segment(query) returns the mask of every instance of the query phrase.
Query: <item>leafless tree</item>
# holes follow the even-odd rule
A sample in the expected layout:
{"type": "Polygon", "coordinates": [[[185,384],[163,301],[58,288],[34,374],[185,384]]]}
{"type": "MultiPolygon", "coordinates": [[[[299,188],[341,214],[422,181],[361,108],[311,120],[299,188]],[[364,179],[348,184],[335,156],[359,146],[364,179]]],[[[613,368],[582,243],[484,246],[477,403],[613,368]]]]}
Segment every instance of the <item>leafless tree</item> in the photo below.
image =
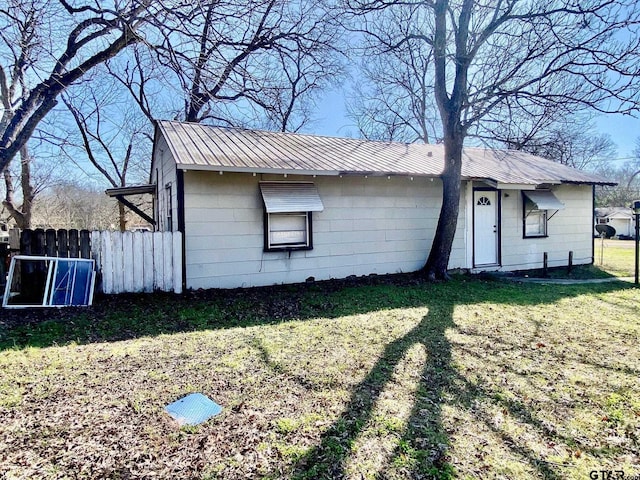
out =
{"type": "MultiPolygon", "coordinates": [[[[72,98],[62,94],[61,98],[73,118],[79,137],[76,141],[63,143],[62,147],[70,161],[77,164],[78,157],[87,159],[111,187],[124,187],[133,175],[139,182],[144,175],[146,160],[151,149],[150,136],[151,124],[125,101],[121,100],[122,93],[113,82],[113,78],[105,78],[101,76],[99,84],[95,82],[89,84],[72,98]]],[[[119,202],[119,229],[125,232],[127,224],[127,217],[124,205],[119,202]]]]}
{"type": "Polygon", "coordinates": [[[490,144],[517,150],[523,150],[574,168],[593,171],[617,156],[617,147],[608,135],[598,133],[590,119],[583,115],[570,115],[556,120],[539,123],[529,127],[519,128],[517,132],[499,132],[490,144]]]}
{"type": "Polygon", "coordinates": [[[471,133],[482,135],[515,110],[520,112],[553,106],[557,109],[590,108],[600,112],[637,112],[640,84],[637,78],[640,62],[639,12],[635,0],[552,0],[541,2],[511,0],[492,2],[472,0],[409,0],[402,2],[386,0],[347,0],[351,13],[359,16],[359,28],[363,34],[377,40],[382,51],[395,51],[416,40],[430,48],[433,68],[433,98],[439,113],[445,152],[445,166],[442,173],[443,201],[432,247],[424,269],[429,278],[445,278],[459,211],[462,148],[465,138],[471,133]],[[411,29],[389,39],[369,27],[373,18],[399,9],[409,11],[407,16],[411,29]]]}
{"type": "Polygon", "coordinates": [[[0,9],[0,93],[3,117],[0,121],[0,172],[4,170],[17,153],[25,146],[42,120],[55,106],[61,93],[86,75],[89,71],[116,55],[128,46],[140,40],[137,32],[142,23],[143,15],[147,14],[147,0],[133,2],[69,2],[65,0],[7,0],[0,9]]]}
{"type": "Polygon", "coordinates": [[[33,215],[33,227],[38,228],[71,229],[69,228],[96,230],[108,230],[116,228],[118,220],[118,209],[116,200],[106,196],[102,190],[85,186],[74,181],[61,182],[41,192],[41,200],[34,206],[33,215]]]}
{"type": "MultiPolygon", "coordinates": [[[[155,17],[156,34],[149,37],[160,63],[174,75],[167,85],[179,85],[170,93],[182,102],[181,113],[176,111],[173,116],[191,122],[203,122],[233,125],[248,125],[266,121],[279,129],[296,130],[308,120],[308,110],[299,100],[306,96],[308,100],[338,74],[335,47],[339,30],[330,28],[328,12],[321,0],[294,2],[279,0],[206,0],[198,2],[183,1],[163,5],[163,13],[155,17]]],[[[137,93],[142,82],[136,81],[137,93]]]]}
{"type": "Polygon", "coordinates": [[[32,216],[36,199],[45,190],[54,185],[64,176],[64,170],[57,161],[50,158],[34,158],[25,145],[20,152],[20,165],[11,165],[3,171],[4,191],[2,204],[9,218],[14,220],[16,227],[23,229],[32,227],[32,216]]]}
{"type": "Polygon", "coordinates": [[[352,56],[359,59],[352,92],[347,107],[348,114],[357,126],[360,136],[372,140],[431,143],[437,143],[441,138],[441,128],[434,100],[434,91],[432,47],[419,39],[407,38],[406,42],[392,49],[388,48],[399,37],[409,37],[413,29],[414,9],[391,9],[370,19],[366,26],[368,34],[363,37],[361,46],[353,49],[352,56]]]}
{"type": "Polygon", "coordinates": [[[600,165],[597,172],[608,178],[619,183],[615,186],[608,186],[599,188],[596,193],[596,205],[610,207],[628,207],[636,200],[640,199],[640,138],[637,147],[634,152],[635,158],[629,159],[620,165],[613,163],[608,163],[600,165]]]}
{"type": "Polygon", "coordinates": [[[12,173],[8,168],[3,171],[5,187],[5,197],[2,203],[18,228],[23,229],[31,227],[31,220],[32,206],[37,192],[32,183],[31,176],[31,159],[26,144],[20,151],[20,171],[21,203],[19,206],[15,194],[16,187],[12,173]]]}

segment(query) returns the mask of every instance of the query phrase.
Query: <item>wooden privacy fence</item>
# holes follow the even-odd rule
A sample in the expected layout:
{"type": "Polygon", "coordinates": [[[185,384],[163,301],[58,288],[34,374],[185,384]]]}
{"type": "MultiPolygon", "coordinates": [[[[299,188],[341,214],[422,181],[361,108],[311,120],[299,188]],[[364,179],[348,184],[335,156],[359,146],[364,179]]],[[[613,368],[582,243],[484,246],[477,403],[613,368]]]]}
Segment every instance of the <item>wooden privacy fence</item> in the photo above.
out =
{"type": "Polygon", "coordinates": [[[171,291],[178,293],[182,293],[182,234],[178,232],[133,232],[70,230],[22,230],[20,237],[20,253],[27,255],[41,255],[77,258],[94,258],[99,279],[96,288],[106,294],[133,292],[171,291]]]}

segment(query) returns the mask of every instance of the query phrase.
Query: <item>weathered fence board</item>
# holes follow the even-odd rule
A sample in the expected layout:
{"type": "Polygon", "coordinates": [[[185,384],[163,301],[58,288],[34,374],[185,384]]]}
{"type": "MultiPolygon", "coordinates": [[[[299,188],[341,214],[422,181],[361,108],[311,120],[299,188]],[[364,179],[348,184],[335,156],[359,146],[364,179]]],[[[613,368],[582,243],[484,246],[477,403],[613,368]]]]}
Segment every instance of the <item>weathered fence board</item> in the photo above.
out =
{"type": "Polygon", "coordinates": [[[155,290],[182,292],[182,235],[178,232],[132,232],[60,230],[25,230],[21,232],[19,245],[21,254],[41,255],[67,257],[94,258],[99,279],[96,289],[106,294],[129,292],[151,292],[155,290]]]}
{"type": "Polygon", "coordinates": [[[164,278],[163,280],[164,273],[163,250],[163,239],[162,232],[153,232],[153,252],[154,274],[153,285],[155,290],[163,290],[164,286],[164,278]]]}
{"type": "MultiPolygon", "coordinates": [[[[133,292],[140,292],[144,291],[144,255],[134,255],[132,259],[133,267],[133,292]]],[[[132,249],[135,252],[143,252],[143,232],[133,232],[132,249]]]]}
{"type": "Polygon", "coordinates": [[[142,249],[143,253],[143,290],[146,292],[152,292],[154,288],[154,276],[153,261],[154,257],[153,252],[153,234],[146,232],[143,236],[143,245],[142,249]]]}
{"type": "Polygon", "coordinates": [[[183,253],[182,244],[182,235],[173,235],[172,240],[173,245],[172,249],[173,269],[173,275],[172,275],[174,284],[172,289],[177,293],[182,293],[182,282],[183,264],[182,251],[183,253]]]}
{"type": "Polygon", "coordinates": [[[133,252],[133,232],[124,232],[122,235],[123,248],[122,246],[123,256],[123,292],[134,292],[134,264],[133,259],[134,257],[133,252]]]}

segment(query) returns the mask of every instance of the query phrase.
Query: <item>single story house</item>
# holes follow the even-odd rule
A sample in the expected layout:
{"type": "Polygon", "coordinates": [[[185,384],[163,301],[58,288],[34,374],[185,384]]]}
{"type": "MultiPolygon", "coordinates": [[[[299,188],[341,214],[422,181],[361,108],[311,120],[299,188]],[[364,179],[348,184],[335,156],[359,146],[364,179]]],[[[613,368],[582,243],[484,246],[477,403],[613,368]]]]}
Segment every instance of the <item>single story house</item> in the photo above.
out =
{"type": "MultiPolygon", "coordinates": [[[[595,225],[608,225],[612,227],[615,232],[613,235],[618,236],[631,237],[635,237],[635,216],[632,209],[628,207],[601,207],[595,209],[595,225]]],[[[599,235],[598,231],[594,231],[595,235],[599,235]]]]}
{"type": "MultiPolygon", "coordinates": [[[[217,127],[160,120],[156,125],[150,181],[155,188],[155,230],[180,231],[184,234],[183,261],[185,288],[227,288],[303,282],[311,277],[317,280],[360,275],[418,271],[424,264],[432,243],[441,205],[442,186],[439,176],[444,166],[442,145],[407,144],[217,127]]],[[[449,268],[473,271],[534,269],[542,266],[545,251],[550,266],[566,265],[571,251],[574,264],[589,264],[593,261],[594,185],[612,184],[605,179],[519,151],[504,151],[481,148],[464,148],[460,212],[449,268]]]]}

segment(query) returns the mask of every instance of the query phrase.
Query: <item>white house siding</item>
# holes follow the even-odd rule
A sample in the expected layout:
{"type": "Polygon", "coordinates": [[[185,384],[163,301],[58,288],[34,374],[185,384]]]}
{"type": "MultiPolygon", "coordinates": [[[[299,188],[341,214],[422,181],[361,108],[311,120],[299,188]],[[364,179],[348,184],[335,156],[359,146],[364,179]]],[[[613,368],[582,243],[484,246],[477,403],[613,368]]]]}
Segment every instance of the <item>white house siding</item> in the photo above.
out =
{"type": "Polygon", "coordinates": [[[518,270],[539,268],[543,267],[543,253],[548,252],[548,263],[550,267],[567,265],[568,261],[569,251],[573,251],[573,264],[588,264],[592,262],[592,226],[593,221],[592,200],[592,187],[588,185],[563,185],[553,187],[552,192],[566,207],[559,211],[548,221],[547,238],[523,238],[523,200],[520,190],[501,190],[502,200],[502,270],[518,270]]]}
{"type": "Polygon", "coordinates": [[[156,231],[178,231],[177,218],[177,185],[176,164],[172,156],[168,146],[164,138],[160,135],[155,143],[152,169],[151,174],[151,181],[157,185],[157,195],[154,206],[155,212],[155,218],[157,222],[156,231]],[[171,205],[172,213],[171,212],[172,224],[170,229],[168,222],[168,206],[171,205]],[[171,192],[171,199],[169,199],[169,192],[171,192]]]}
{"type": "Polygon", "coordinates": [[[616,235],[625,235],[629,236],[634,235],[634,231],[635,227],[631,218],[609,217],[609,221],[607,224],[614,228],[616,232],[616,235]]]}
{"type": "MultiPolygon", "coordinates": [[[[376,273],[380,274],[415,271],[423,266],[430,248],[437,222],[441,201],[441,183],[437,180],[402,177],[343,177],[306,177],[240,174],[197,171],[186,171],[184,176],[185,190],[185,232],[187,288],[228,288],[302,282],[311,276],[318,280],[376,273]],[[308,251],[278,252],[263,252],[263,206],[259,188],[259,180],[314,181],[324,205],[324,212],[313,212],[313,249],[308,251]]],[[[464,223],[464,197],[461,202],[461,213],[450,263],[451,268],[464,267],[465,260],[464,223]]]]}

